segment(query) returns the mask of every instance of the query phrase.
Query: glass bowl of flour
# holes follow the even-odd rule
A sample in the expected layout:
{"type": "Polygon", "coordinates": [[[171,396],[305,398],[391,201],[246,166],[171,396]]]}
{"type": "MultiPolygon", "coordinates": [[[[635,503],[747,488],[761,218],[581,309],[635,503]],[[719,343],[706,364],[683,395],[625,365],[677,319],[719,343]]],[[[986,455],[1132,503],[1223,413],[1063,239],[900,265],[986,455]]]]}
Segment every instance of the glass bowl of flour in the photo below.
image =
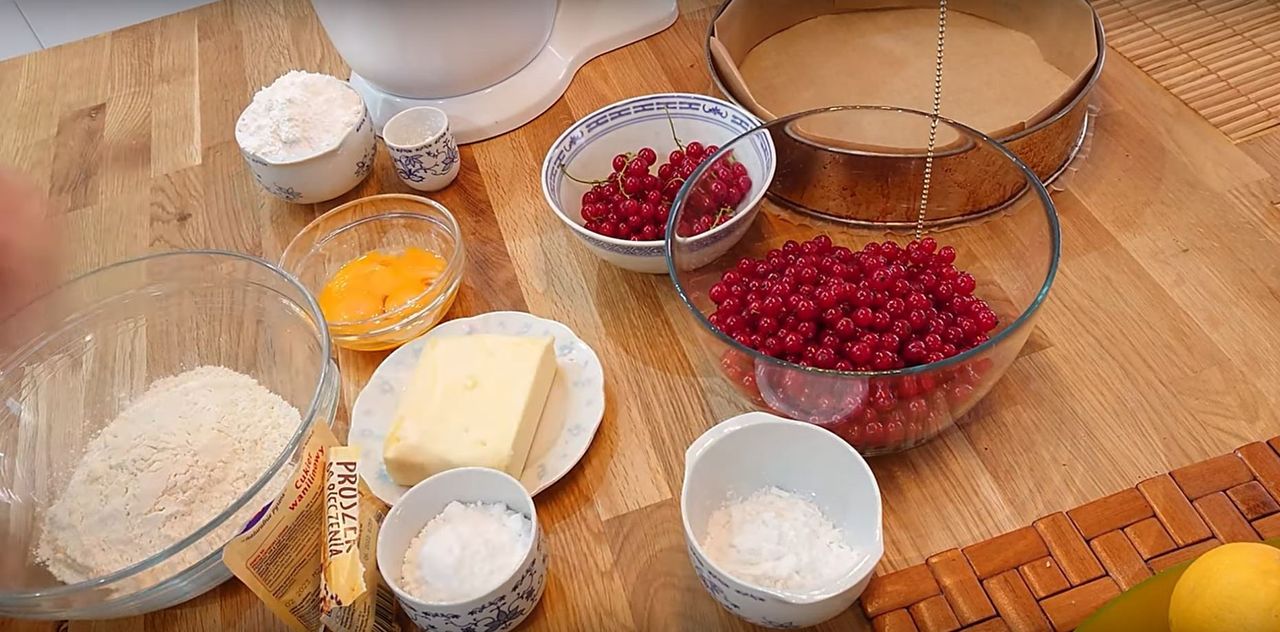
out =
{"type": "Polygon", "coordinates": [[[337,396],[337,369],[330,360],[330,343],[317,303],[307,290],[272,264],[246,255],[214,251],[191,251],[154,255],[113,265],[70,281],[0,326],[0,616],[54,619],[110,618],[135,615],[175,605],[207,591],[232,576],[220,559],[224,544],[247,527],[282,490],[315,423],[332,424],[337,396]]]}

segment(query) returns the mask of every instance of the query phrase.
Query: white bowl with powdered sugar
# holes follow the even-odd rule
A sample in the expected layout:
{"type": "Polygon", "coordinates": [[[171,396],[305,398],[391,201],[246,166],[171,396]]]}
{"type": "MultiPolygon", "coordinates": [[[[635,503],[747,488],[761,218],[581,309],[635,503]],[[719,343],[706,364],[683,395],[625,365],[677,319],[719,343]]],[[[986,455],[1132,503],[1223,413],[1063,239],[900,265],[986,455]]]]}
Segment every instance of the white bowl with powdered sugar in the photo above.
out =
{"type": "Polygon", "coordinates": [[[236,140],[255,180],[267,191],[289,203],[308,204],[330,200],[350,191],[370,174],[374,162],[376,142],[372,121],[362,98],[349,84],[332,76],[301,71],[290,71],[257,93],[238,119],[236,126],[236,140]]]}
{"type": "Polygon", "coordinates": [[[441,472],[415,485],[399,499],[381,524],[376,550],[379,571],[411,621],[421,629],[436,632],[468,632],[481,629],[491,632],[507,632],[519,626],[538,604],[546,588],[548,555],[532,498],[520,482],[502,471],[480,467],[462,467],[441,472]]]}
{"type": "Polygon", "coordinates": [[[687,449],[681,508],[688,553],[700,582],[717,602],[732,613],[755,624],[775,628],[809,627],[832,618],[848,609],[865,588],[883,552],[880,494],[873,473],[859,454],[836,435],[816,425],[781,418],[762,412],[752,412],[720,422],[697,439],[687,449]]]}

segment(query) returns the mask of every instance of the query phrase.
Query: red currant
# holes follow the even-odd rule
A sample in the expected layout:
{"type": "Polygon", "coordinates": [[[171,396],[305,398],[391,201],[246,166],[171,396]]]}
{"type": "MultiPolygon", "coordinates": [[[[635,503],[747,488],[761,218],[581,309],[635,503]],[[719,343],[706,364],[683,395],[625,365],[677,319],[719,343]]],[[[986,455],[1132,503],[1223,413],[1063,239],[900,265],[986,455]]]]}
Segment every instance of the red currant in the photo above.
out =
{"type": "Polygon", "coordinates": [[[892,368],[895,360],[894,356],[891,352],[883,350],[875,351],[872,358],[872,366],[874,369],[879,371],[888,370],[892,368]]]}
{"type": "MultiPolygon", "coordinates": [[[[759,257],[738,258],[706,292],[716,309],[708,316],[709,323],[742,345],[799,366],[841,371],[888,371],[940,362],[988,341],[1000,321],[990,304],[975,295],[978,283],[971,274],[955,268],[956,250],[929,239],[907,242],[869,242],[856,252],[833,243],[825,234],[803,242],[789,241],[759,257]]],[[[912,375],[873,378],[861,412],[831,423],[832,430],[860,448],[900,447],[934,435],[953,421],[953,414],[971,403],[991,365],[991,358],[976,358],[956,365],[912,375]]],[[[619,219],[626,238],[643,238],[652,233],[650,220],[661,212],[640,196],[638,216],[644,223],[636,230],[631,226],[636,204],[611,198],[603,185],[586,197],[583,213],[589,227],[604,229],[611,219],[619,219]]],[[[778,396],[809,406],[839,406],[838,395],[812,392],[807,380],[796,379],[779,386],[778,396]]],[[[714,205],[732,198],[731,187],[710,186],[735,175],[738,163],[714,164],[707,186],[695,192],[714,205]]],[[[762,406],[749,358],[724,370],[762,406]]],[[[707,216],[695,216],[685,222],[693,231],[711,223],[707,216]]],[[[693,161],[695,151],[685,156],[685,165],[693,161]]]]}

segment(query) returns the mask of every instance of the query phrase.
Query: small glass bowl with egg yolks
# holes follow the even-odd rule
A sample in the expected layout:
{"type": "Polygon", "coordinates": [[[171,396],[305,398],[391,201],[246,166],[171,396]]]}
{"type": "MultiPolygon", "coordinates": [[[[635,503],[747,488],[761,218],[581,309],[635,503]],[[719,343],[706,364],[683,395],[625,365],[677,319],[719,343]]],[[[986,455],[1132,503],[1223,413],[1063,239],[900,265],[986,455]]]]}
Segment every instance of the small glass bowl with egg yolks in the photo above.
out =
{"type": "Polygon", "coordinates": [[[336,345],[353,350],[378,350],[394,348],[426,332],[443,318],[457,294],[465,263],[465,248],[456,219],[443,205],[422,197],[404,194],[384,194],[357,199],[337,207],[315,219],[296,236],[284,251],[280,265],[316,296],[336,345]]]}

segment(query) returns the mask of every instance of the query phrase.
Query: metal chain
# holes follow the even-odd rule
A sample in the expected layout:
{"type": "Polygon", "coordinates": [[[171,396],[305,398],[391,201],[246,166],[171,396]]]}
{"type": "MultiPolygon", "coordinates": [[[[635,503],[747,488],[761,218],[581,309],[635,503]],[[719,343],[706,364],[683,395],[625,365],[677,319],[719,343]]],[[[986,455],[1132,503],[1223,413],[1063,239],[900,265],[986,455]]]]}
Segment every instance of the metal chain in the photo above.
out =
{"type": "Polygon", "coordinates": [[[939,9],[933,99],[928,140],[925,161],[921,193],[915,230],[916,239],[922,239],[927,205],[929,198],[942,95],[942,78],[947,12],[947,0],[940,0],[939,9]]]}

